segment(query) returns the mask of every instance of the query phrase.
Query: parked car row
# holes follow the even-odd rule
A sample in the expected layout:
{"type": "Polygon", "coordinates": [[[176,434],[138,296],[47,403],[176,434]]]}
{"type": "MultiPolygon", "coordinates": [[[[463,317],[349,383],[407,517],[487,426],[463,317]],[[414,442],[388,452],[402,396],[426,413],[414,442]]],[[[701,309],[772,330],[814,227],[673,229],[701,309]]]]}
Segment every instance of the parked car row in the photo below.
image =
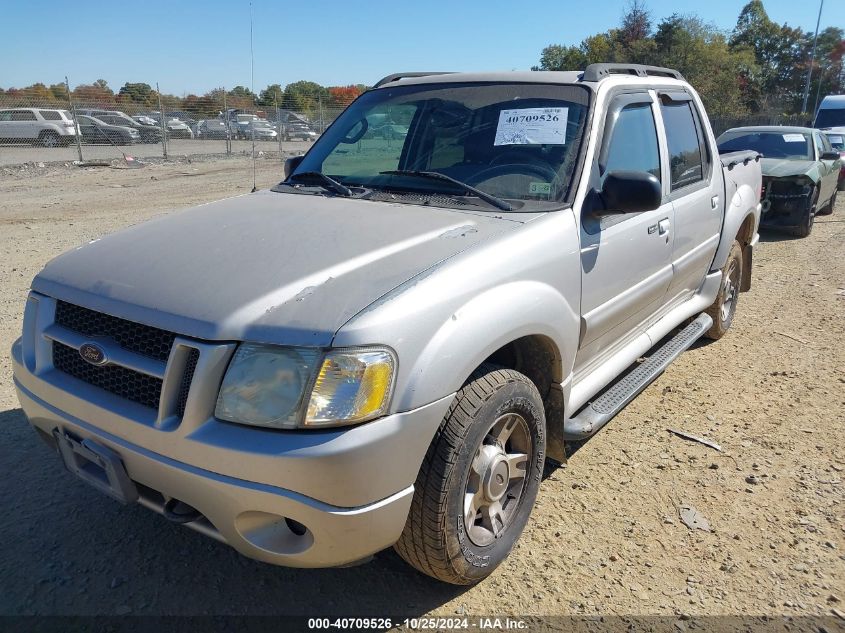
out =
{"type": "Polygon", "coordinates": [[[277,140],[281,134],[282,140],[297,140],[314,141],[319,134],[304,120],[289,118],[285,121],[272,122],[249,113],[223,114],[216,118],[196,120],[184,111],[165,112],[162,124],[162,113],[153,111],[132,116],[117,110],[83,108],[76,110],[76,125],[72,113],[65,109],[33,108],[0,109],[0,142],[36,144],[45,147],[66,146],[75,142],[78,133],[84,143],[123,145],[137,143],[161,143],[163,133],[169,139],[238,139],[277,140]]]}

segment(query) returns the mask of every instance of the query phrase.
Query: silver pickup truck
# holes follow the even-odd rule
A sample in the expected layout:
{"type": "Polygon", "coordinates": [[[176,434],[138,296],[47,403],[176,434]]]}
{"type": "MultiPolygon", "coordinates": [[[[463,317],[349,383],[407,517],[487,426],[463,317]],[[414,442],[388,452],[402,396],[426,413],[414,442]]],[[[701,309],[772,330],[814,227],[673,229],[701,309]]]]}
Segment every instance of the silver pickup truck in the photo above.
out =
{"type": "Polygon", "coordinates": [[[591,437],[701,335],[718,340],[732,324],[740,291],[748,290],[758,232],[761,173],[756,153],[720,155],[699,97],[677,72],[655,67],[600,64],[581,72],[413,73],[386,77],[347,108],[306,154],[286,161],[284,181],[271,190],[226,199],[145,223],[89,243],[54,259],[35,277],[26,305],[22,336],[12,348],[15,386],[28,420],[73,473],[123,503],[137,502],[233,547],[246,556],[279,565],[311,567],[350,565],[390,546],[418,570],[449,583],[470,584],[487,576],[507,556],[528,521],[547,459],[565,462],[565,443],[591,437]]]}

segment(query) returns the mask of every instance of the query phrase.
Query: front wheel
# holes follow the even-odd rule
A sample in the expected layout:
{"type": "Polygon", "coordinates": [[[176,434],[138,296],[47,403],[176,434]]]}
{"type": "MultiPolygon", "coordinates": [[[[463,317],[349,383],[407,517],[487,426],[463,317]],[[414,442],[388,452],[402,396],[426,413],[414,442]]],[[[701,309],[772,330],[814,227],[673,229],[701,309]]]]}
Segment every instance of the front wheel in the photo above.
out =
{"type": "Polygon", "coordinates": [[[738,241],[734,241],[732,245],[726,262],[722,270],[722,279],[719,291],[715,301],[706,311],[713,321],[713,326],[704,334],[708,339],[715,340],[722,338],[730,327],[735,314],[739,295],[743,269],[742,249],[738,241]]]}
{"type": "Polygon", "coordinates": [[[835,189],[832,194],[827,205],[823,209],[819,211],[818,215],[828,216],[832,214],[834,210],[838,193],[838,189],[835,189]]]}
{"type": "Polygon", "coordinates": [[[535,501],[542,475],[545,456],[545,418],[542,400],[534,384],[526,376],[511,370],[483,364],[456,395],[429,448],[416,481],[414,496],[405,528],[395,548],[403,559],[420,571],[441,581],[459,585],[473,584],[488,576],[507,556],[523,531],[535,501]]]}
{"type": "Polygon", "coordinates": [[[57,133],[51,131],[43,132],[40,138],[40,146],[49,148],[56,147],[60,146],[61,140],[57,133]]]}

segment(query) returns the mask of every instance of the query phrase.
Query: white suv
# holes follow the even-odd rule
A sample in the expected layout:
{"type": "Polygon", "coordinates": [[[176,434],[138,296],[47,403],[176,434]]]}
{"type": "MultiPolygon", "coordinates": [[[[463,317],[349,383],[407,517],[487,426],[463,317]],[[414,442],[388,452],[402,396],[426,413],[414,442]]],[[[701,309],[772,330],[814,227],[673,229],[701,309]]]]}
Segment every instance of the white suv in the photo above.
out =
{"type": "Polygon", "coordinates": [[[31,108],[17,108],[13,109],[0,109],[0,142],[26,142],[35,143],[45,147],[55,147],[61,145],[67,145],[74,140],[77,133],[77,127],[74,123],[72,116],[67,110],[31,108]]]}

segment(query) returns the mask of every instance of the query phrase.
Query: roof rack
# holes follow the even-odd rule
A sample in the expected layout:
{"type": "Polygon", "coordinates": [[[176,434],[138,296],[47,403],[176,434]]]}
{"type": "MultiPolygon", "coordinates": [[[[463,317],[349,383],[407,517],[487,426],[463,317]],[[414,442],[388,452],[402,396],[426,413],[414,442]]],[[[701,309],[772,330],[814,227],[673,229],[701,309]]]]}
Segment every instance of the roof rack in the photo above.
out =
{"type": "Polygon", "coordinates": [[[386,84],[405,78],[422,77],[434,75],[453,74],[453,71],[444,71],[438,72],[434,71],[432,72],[407,72],[391,74],[383,78],[376,83],[372,88],[378,88],[386,84]]]}
{"type": "Polygon", "coordinates": [[[587,66],[583,73],[581,80],[586,81],[595,82],[608,77],[614,74],[628,74],[640,77],[657,76],[677,79],[683,81],[684,79],[680,72],[667,68],[647,65],[635,64],[607,63],[595,63],[587,66]]]}

